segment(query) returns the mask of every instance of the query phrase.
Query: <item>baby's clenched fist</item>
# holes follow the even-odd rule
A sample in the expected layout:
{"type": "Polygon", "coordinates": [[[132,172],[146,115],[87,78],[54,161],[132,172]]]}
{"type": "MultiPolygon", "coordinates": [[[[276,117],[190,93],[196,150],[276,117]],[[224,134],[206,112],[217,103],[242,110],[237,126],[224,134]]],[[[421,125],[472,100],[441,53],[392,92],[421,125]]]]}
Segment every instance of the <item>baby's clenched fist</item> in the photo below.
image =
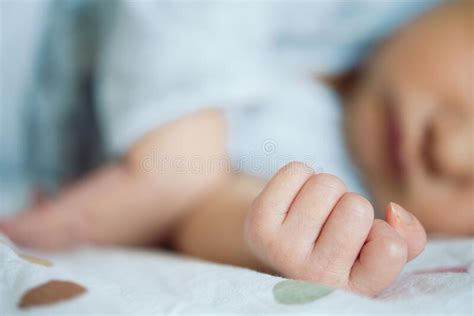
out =
{"type": "Polygon", "coordinates": [[[315,174],[311,168],[301,163],[295,162],[285,166],[274,176],[254,202],[246,220],[245,229],[245,238],[251,250],[261,261],[272,269],[286,277],[319,283],[371,296],[378,294],[395,280],[407,261],[418,255],[426,245],[426,235],[424,229],[415,217],[393,202],[387,208],[386,221],[374,219],[374,211],[371,203],[361,196],[347,191],[345,184],[337,177],[326,173],[315,174]]]}

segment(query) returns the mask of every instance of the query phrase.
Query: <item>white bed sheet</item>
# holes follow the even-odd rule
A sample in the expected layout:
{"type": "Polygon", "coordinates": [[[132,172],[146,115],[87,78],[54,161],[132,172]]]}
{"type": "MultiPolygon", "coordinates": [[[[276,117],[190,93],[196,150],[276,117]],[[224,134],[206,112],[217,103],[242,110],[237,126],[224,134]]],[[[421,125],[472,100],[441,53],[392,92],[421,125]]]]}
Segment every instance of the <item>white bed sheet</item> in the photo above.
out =
{"type": "MultiPolygon", "coordinates": [[[[441,239],[430,240],[426,250],[421,256],[407,266],[397,281],[375,300],[337,290],[319,299],[302,304],[282,304],[275,298],[273,287],[285,279],[240,268],[210,263],[160,251],[133,250],[116,248],[100,249],[92,248],[54,254],[41,254],[15,247],[0,235],[0,315],[69,315],[86,313],[90,315],[117,313],[131,315],[166,314],[285,314],[305,313],[318,314],[371,314],[385,312],[392,314],[473,314],[473,282],[474,258],[473,251],[474,239],[455,240],[441,239]],[[87,292],[82,296],[57,304],[23,310],[18,309],[18,303],[24,291],[50,280],[66,280],[75,282],[87,288],[87,292]],[[54,265],[47,267],[24,260],[19,254],[27,254],[50,260],[54,265]]],[[[295,284],[296,292],[300,285],[295,284]]]]}

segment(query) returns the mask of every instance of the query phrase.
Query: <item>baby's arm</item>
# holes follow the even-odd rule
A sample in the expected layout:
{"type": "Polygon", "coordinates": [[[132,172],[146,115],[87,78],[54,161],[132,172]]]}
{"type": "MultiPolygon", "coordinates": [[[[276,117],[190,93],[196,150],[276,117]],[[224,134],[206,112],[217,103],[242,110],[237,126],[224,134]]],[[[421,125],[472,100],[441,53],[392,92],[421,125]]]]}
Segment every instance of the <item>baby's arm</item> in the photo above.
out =
{"type": "Polygon", "coordinates": [[[55,198],[26,210],[17,216],[0,223],[0,230],[8,235],[13,241],[26,246],[51,249],[65,248],[80,243],[146,244],[158,242],[166,235],[170,226],[194,204],[216,188],[227,175],[225,147],[225,128],[222,114],[216,110],[206,110],[182,118],[157,129],[145,136],[132,147],[121,161],[106,166],[74,184],[62,192],[55,198]],[[219,166],[207,165],[203,168],[202,163],[211,161],[219,166]]]}

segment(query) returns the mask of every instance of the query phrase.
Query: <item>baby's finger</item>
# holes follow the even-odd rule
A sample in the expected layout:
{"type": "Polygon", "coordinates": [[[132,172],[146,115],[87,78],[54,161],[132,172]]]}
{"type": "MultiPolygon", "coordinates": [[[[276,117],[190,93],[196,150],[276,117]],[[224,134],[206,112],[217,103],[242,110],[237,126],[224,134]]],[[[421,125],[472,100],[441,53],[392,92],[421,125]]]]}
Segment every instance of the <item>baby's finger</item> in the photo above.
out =
{"type": "Polygon", "coordinates": [[[332,278],[338,276],[342,282],[346,281],[353,266],[367,238],[373,224],[374,214],[373,208],[369,201],[362,197],[354,193],[346,193],[337,203],[323,227],[322,231],[316,242],[312,256],[315,262],[319,262],[322,266],[323,271],[330,272],[325,274],[332,278]]]}
{"type": "Polygon", "coordinates": [[[282,228],[282,234],[295,235],[295,231],[300,239],[297,243],[308,243],[303,246],[312,252],[315,240],[317,239],[323,226],[332,210],[338,201],[343,195],[347,189],[344,183],[338,177],[328,174],[321,173],[312,176],[308,179],[294,200],[287,215],[282,228]]]}
{"type": "Polygon", "coordinates": [[[281,168],[273,178],[269,182],[261,193],[255,200],[250,214],[248,219],[254,226],[258,226],[260,231],[264,231],[264,234],[271,233],[275,233],[281,226],[294,199],[305,183],[314,173],[313,169],[302,163],[296,162],[292,162],[281,168]]]}
{"type": "Polygon", "coordinates": [[[392,283],[397,277],[406,263],[407,255],[407,246],[405,240],[385,221],[375,219],[372,227],[366,242],[359,255],[359,259],[354,263],[349,277],[348,286],[350,290],[359,293],[370,296],[374,296],[378,294],[392,283]]]}
{"type": "Polygon", "coordinates": [[[10,219],[1,222],[0,227],[0,231],[15,243],[22,246],[41,249],[50,250],[65,248],[74,244],[78,239],[80,226],[78,220],[73,217],[74,213],[56,209],[40,211],[30,210],[10,219]]]}
{"type": "Polygon", "coordinates": [[[423,250],[426,244],[427,239],[425,230],[419,221],[413,215],[397,204],[392,202],[387,206],[386,213],[386,221],[406,240],[408,248],[408,260],[411,260],[420,254],[423,250]]]}

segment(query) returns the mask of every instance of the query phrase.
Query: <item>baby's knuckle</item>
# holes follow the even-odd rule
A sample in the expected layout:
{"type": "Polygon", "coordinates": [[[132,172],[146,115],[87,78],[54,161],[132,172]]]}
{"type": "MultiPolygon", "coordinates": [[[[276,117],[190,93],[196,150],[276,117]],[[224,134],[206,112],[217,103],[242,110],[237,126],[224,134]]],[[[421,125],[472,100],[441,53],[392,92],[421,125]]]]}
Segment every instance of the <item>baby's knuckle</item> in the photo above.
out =
{"type": "Polygon", "coordinates": [[[347,209],[351,211],[352,213],[361,217],[372,218],[373,220],[374,214],[374,210],[372,204],[365,198],[355,193],[349,192],[344,194],[341,201],[347,209]]]}
{"type": "Polygon", "coordinates": [[[302,162],[296,161],[292,161],[287,164],[280,169],[280,170],[284,172],[295,173],[300,173],[313,174],[315,170],[308,165],[302,162]]]}
{"type": "Polygon", "coordinates": [[[402,237],[397,234],[392,234],[394,235],[384,237],[382,242],[384,255],[387,259],[395,261],[396,260],[401,260],[406,261],[408,251],[406,241],[402,237]]]}
{"type": "Polygon", "coordinates": [[[347,188],[344,182],[336,176],[335,176],[331,174],[324,173],[320,173],[313,176],[308,180],[308,184],[317,187],[324,187],[322,188],[333,190],[333,191],[342,193],[347,191],[347,188]]]}

